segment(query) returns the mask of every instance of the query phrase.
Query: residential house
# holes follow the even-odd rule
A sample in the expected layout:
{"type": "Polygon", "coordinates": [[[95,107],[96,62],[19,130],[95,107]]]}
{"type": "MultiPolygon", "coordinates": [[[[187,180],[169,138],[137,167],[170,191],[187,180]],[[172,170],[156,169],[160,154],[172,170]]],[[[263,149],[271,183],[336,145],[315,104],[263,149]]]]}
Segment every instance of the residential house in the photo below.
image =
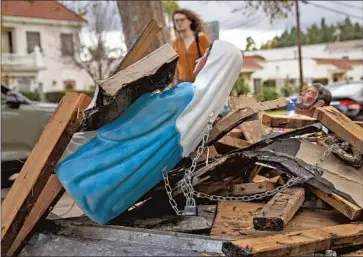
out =
{"type": "MultiPolygon", "coordinates": [[[[304,82],[308,83],[319,82],[326,84],[338,81],[349,80],[363,80],[363,40],[353,40],[355,41],[340,42],[324,44],[303,46],[302,51],[303,58],[302,59],[304,82]]],[[[258,93],[265,81],[272,81],[278,89],[288,83],[298,85],[299,83],[299,64],[297,54],[297,47],[288,47],[284,48],[270,49],[244,52],[244,64],[240,75],[249,83],[252,93],[258,93]]]]}
{"type": "Polygon", "coordinates": [[[92,80],[86,72],[79,68],[75,64],[72,60],[75,52],[75,44],[76,36],[79,32],[88,23],[85,19],[56,1],[24,1],[1,1],[2,15],[2,50],[1,68],[2,74],[1,78],[2,82],[15,89],[20,90],[37,90],[41,92],[60,90],[67,88],[71,88],[79,90],[90,88],[93,84],[92,80]]]}

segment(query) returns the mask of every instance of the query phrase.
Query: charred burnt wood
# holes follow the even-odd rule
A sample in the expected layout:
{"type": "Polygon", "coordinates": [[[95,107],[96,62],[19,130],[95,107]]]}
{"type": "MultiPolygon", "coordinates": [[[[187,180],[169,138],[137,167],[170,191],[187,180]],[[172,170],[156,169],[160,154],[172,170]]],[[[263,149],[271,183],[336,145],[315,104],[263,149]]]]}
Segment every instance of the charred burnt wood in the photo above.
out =
{"type": "Polygon", "coordinates": [[[336,189],[333,184],[321,176],[322,172],[320,169],[301,160],[287,154],[275,152],[267,149],[253,152],[248,152],[244,154],[250,157],[257,157],[258,161],[259,162],[270,165],[279,170],[283,171],[292,175],[295,177],[300,177],[305,179],[307,184],[319,189],[329,195],[335,193],[343,197],[351,202],[356,204],[356,203],[351,196],[336,189]]]}
{"type": "Polygon", "coordinates": [[[114,120],[126,110],[137,98],[146,93],[165,89],[173,80],[178,58],[172,61],[163,65],[153,74],[141,78],[123,86],[114,97],[106,93],[101,87],[97,87],[98,89],[95,93],[96,98],[94,107],[91,108],[85,111],[85,119],[79,131],[86,131],[95,130],[107,123],[114,120]]]}

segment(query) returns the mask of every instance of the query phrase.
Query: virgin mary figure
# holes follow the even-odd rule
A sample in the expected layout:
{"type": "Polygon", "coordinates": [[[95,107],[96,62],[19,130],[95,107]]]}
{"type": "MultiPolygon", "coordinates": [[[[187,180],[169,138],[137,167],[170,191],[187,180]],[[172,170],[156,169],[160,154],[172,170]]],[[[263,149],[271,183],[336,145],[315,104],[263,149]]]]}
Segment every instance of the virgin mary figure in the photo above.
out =
{"type": "Polygon", "coordinates": [[[241,51],[231,43],[217,40],[211,46],[204,56],[197,61],[195,71],[197,75],[194,83],[184,82],[170,89],[161,92],[144,94],[132,104],[116,119],[104,125],[95,131],[82,132],[75,134],[56,169],[56,173],[60,181],[66,190],[88,217],[97,223],[104,224],[110,221],[128,209],[139,199],[163,179],[162,172],[172,170],[182,158],[186,157],[197,148],[207,130],[207,125],[210,118],[214,121],[223,108],[232,88],[240,73],[243,61],[241,51]]]}

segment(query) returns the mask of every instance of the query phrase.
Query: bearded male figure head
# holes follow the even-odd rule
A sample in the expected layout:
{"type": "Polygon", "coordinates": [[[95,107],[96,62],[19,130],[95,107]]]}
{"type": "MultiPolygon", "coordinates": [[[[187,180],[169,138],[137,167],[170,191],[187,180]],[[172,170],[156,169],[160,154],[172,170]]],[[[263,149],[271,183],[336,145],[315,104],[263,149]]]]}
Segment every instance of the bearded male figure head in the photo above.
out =
{"type": "Polygon", "coordinates": [[[301,92],[300,95],[298,102],[295,105],[295,112],[298,114],[307,116],[312,117],[314,113],[316,108],[330,105],[331,99],[332,98],[330,90],[326,87],[319,83],[316,83],[301,92]]]}

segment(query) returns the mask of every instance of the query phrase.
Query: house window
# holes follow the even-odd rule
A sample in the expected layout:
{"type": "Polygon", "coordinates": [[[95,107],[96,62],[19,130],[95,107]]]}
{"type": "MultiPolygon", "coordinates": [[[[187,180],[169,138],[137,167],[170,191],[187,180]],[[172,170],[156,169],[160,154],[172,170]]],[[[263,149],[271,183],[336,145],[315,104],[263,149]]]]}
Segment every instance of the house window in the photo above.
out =
{"type": "Polygon", "coordinates": [[[34,52],[34,48],[37,46],[39,46],[40,50],[42,49],[41,45],[40,34],[39,32],[26,32],[27,44],[27,52],[30,53],[34,52]]]}
{"type": "Polygon", "coordinates": [[[61,33],[61,50],[62,56],[72,56],[74,55],[74,51],[73,36],[74,35],[70,34],[61,33]]]}
{"type": "Polygon", "coordinates": [[[67,90],[71,90],[75,89],[76,85],[76,82],[73,80],[65,80],[64,82],[63,80],[64,89],[67,90]]]}

